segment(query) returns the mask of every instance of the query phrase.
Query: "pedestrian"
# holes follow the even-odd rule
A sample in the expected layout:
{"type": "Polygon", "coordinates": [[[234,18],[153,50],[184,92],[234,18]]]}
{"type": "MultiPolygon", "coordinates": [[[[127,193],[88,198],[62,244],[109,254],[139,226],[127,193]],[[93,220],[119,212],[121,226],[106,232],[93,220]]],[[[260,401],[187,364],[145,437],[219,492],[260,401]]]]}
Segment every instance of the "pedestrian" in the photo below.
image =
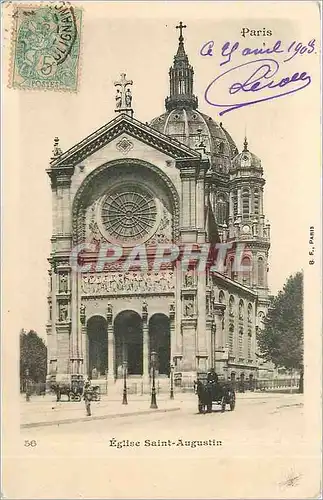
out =
{"type": "Polygon", "coordinates": [[[86,412],[87,416],[91,416],[91,408],[92,394],[92,390],[90,378],[88,378],[84,385],[83,398],[85,402],[85,404],[86,412]]]}

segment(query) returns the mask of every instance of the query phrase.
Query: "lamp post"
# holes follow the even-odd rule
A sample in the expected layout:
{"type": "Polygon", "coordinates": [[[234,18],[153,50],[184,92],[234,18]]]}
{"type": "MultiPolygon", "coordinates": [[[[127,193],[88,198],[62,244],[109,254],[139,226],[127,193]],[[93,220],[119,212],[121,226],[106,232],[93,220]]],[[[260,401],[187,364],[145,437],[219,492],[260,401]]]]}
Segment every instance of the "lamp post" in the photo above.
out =
{"type": "Polygon", "coordinates": [[[128,404],[127,397],[127,363],[125,360],[123,363],[123,376],[124,380],[123,393],[123,399],[122,404],[126,405],[128,404]]]}
{"type": "Polygon", "coordinates": [[[170,399],[174,399],[174,366],[172,363],[170,366],[170,399]]]}
{"type": "Polygon", "coordinates": [[[155,377],[155,370],[156,358],[157,354],[154,350],[152,353],[151,351],[152,376],[152,384],[151,399],[151,403],[150,408],[155,409],[157,409],[158,408],[156,400],[156,396],[155,377]]]}

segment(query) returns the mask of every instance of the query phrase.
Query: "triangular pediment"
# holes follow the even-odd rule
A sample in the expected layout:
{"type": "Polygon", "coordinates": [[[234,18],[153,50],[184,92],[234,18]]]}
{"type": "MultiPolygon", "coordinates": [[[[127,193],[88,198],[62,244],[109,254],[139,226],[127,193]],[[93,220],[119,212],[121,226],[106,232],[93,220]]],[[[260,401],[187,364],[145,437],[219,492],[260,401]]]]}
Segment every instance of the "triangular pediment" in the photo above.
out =
{"type": "Polygon", "coordinates": [[[74,166],[122,134],[125,133],[158,150],[166,154],[175,159],[198,159],[202,156],[197,152],[178,141],[162,133],[155,130],[149,126],[125,114],[118,115],[118,117],[111,121],[65,152],[52,159],[50,165],[52,168],[64,166],[74,166]]]}

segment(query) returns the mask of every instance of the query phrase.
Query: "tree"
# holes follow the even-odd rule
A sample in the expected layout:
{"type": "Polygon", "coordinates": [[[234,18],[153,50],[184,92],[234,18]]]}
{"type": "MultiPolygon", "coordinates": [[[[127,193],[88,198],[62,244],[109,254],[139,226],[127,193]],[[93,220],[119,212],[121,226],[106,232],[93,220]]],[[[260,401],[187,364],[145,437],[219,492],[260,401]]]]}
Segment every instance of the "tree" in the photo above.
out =
{"type": "Polygon", "coordinates": [[[21,330],[20,335],[20,382],[22,386],[26,377],[27,372],[29,380],[36,383],[41,382],[45,382],[47,369],[47,348],[45,344],[35,331],[31,330],[27,333],[23,330],[21,330]]]}
{"type": "Polygon", "coordinates": [[[257,339],[261,357],[266,361],[272,361],[276,367],[284,367],[290,370],[294,369],[299,370],[301,378],[300,383],[300,390],[302,393],[303,387],[303,272],[297,272],[296,274],[289,277],[283,288],[273,300],[273,301],[264,322],[264,328],[258,331],[257,339]]]}

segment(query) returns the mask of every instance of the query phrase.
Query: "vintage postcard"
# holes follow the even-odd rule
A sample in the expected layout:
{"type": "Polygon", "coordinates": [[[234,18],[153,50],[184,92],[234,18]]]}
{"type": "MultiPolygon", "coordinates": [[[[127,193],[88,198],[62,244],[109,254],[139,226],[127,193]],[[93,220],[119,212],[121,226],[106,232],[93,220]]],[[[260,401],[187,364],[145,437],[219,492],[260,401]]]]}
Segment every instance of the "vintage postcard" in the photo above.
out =
{"type": "Polygon", "coordinates": [[[137,498],[196,499],[293,499],[321,498],[321,179],[321,1],[242,2],[91,2],[2,2],[2,154],[3,176],[2,345],[3,499],[137,498]]]}

